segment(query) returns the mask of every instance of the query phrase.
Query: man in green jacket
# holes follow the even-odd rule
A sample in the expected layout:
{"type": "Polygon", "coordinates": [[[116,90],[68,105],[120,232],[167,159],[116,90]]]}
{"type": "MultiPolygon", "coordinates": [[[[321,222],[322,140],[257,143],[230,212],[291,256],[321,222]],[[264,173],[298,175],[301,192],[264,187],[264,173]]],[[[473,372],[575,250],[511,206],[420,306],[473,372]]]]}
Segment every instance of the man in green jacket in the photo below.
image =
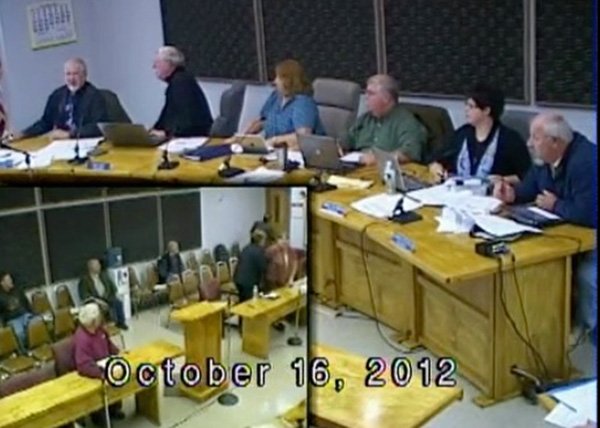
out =
{"type": "Polygon", "coordinates": [[[367,112],[358,118],[356,122],[350,129],[348,137],[348,148],[352,151],[363,151],[361,162],[366,165],[372,165],[376,163],[376,159],[370,149],[374,147],[387,152],[393,152],[397,155],[399,163],[406,163],[411,162],[422,163],[424,159],[427,140],[427,130],[412,113],[398,104],[399,91],[397,82],[389,75],[374,75],[367,82],[366,96],[367,112]]]}
{"type": "Polygon", "coordinates": [[[99,300],[105,303],[108,307],[112,318],[116,320],[117,327],[124,330],[128,330],[125,320],[124,310],[122,301],[117,296],[117,287],[109,277],[106,272],[102,271],[101,265],[98,259],[90,259],[87,263],[87,272],[80,280],[78,285],[79,295],[82,303],[89,299],[99,300]]]}

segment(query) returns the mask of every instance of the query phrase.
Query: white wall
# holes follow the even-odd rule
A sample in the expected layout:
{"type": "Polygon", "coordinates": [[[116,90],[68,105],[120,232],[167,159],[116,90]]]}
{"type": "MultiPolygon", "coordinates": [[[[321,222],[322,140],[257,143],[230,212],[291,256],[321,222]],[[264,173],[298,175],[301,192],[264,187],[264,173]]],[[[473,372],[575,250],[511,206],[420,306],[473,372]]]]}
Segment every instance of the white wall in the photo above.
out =
{"type": "Polygon", "coordinates": [[[212,249],[217,244],[223,243],[228,246],[235,242],[239,242],[242,247],[249,242],[249,230],[255,221],[262,219],[265,213],[266,203],[265,188],[248,188],[203,188],[201,192],[202,238],[203,247],[212,249]]]}
{"type": "Polygon", "coordinates": [[[89,7],[94,19],[91,33],[93,42],[91,53],[94,68],[95,84],[100,87],[110,89],[117,93],[124,107],[134,122],[150,126],[156,122],[163,104],[166,85],[155,77],[152,67],[154,56],[157,50],[163,43],[162,17],[159,0],[104,0],[98,1],[84,0],[91,3],[89,7]]]}

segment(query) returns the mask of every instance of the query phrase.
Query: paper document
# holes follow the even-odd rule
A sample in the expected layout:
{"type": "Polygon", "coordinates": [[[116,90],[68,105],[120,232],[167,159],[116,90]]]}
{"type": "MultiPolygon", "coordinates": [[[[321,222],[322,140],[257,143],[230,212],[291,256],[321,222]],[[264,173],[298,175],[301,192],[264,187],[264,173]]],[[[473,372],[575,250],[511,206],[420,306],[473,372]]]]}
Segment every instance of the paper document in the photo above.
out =
{"type": "Polygon", "coordinates": [[[597,381],[594,380],[580,385],[559,390],[550,394],[559,401],[576,410],[587,418],[597,423],[596,408],[597,410],[597,381]]]}
{"type": "Polygon", "coordinates": [[[527,208],[534,213],[545,217],[552,220],[558,220],[561,218],[560,217],[548,211],[536,207],[531,207],[527,208]]]}
{"type": "Polygon", "coordinates": [[[400,198],[404,197],[403,207],[405,211],[412,211],[420,208],[422,204],[398,194],[391,195],[385,194],[379,194],[362,199],[351,204],[352,208],[365,214],[378,218],[387,218],[391,217],[396,206],[400,198]]]}
{"type": "Polygon", "coordinates": [[[231,178],[226,181],[229,183],[241,184],[246,183],[268,183],[276,181],[280,179],[285,175],[285,171],[275,170],[271,170],[264,167],[260,167],[253,171],[247,172],[231,178]]]}
{"type": "Polygon", "coordinates": [[[520,224],[512,220],[493,215],[474,215],[475,224],[488,234],[497,237],[503,237],[526,232],[541,233],[541,230],[528,226],[520,224]]]}
{"type": "Polygon", "coordinates": [[[45,147],[37,151],[31,153],[32,155],[32,160],[37,157],[44,158],[49,158],[50,162],[56,160],[69,160],[75,157],[75,148],[78,143],[79,149],[79,156],[84,157],[98,145],[102,138],[88,138],[77,140],[72,139],[66,140],[55,140],[45,147]]]}
{"type": "Polygon", "coordinates": [[[343,162],[360,163],[363,155],[361,152],[350,152],[340,158],[341,161],[343,162]]]}
{"type": "Polygon", "coordinates": [[[443,233],[455,233],[457,234],[470,232],[475,223],[474,218],[468,212],[451,207],[443,208],[441,216],[435,217],[439,224],[436,232],[443,233]]]}
{"type": "Polygon", "coordinates": [[[544,420],[549,423],[557,426],[567,428],[571,428],[579,426],[584,426],[587,422],[588,418],[584,415],[579,412],[573,411],[563,404],[559,403],[546,417],[544,420]]]}
{"type": "Polygon", "coordinates": [[[166,150],[170,153],[175,154],[180,154],[187,150],[195,149],[203,146],[208,142],[209,138],[205,137],[193,137],[191,138],[177,138],[170,141],[159,146],[159,150],[166,150]]]}
{"type": "Polygon", "coordinates": [[[450,187],[442,184],[406,193],[408,196],[421,202],[425,205],[436,206],[442,206],[451,204],[455,205],[458,201],[467,197],[472,196],[471,192],[467,190],[454,190],[450,187]]]}
{"type": "Polygon", "coordinates": [[[366,189],[372,186],[373,181],[362,180],[349,178],[344,177],[335,175],[332,175],[328,177],[327,183],[333,185],[337,186],[338,188],[349,189],[366,189]]]}

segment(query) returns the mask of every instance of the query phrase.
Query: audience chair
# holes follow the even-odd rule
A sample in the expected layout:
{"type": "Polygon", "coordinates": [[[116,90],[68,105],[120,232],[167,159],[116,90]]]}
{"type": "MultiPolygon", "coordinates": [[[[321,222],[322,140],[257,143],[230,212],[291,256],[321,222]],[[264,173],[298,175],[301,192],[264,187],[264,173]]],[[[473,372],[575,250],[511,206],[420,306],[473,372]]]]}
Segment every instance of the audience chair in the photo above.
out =
{"type": "Polygon", "coordinates": [[[200,297],[199,284],[198,274],[192,271],[188,271],[183,274],[183,288],[185,297],[189,303],[194,303],[200,301],[200,297]]]}
{"type": "Polygon", "coordinates": [[[154,294],[157,305],[168,302],[168,291],[166,288],[162,289],[156,289],[155,286],[159,285],[159,281],[158,270],[156,262],[152,262],[148,267],[146,271],[146,287],[154,294]]]}
{"type": "Polygon", "coordinates": [[[16,336],[12,327],[5,327],[0,329],[0,371],[4,372],[11,376],[31,369],[37,365],[36,360],[28,356],[19,355],[19,348],[16,336]]]}
{"type": "Polygon", "coordinates": [[[0,398],[2,398],[30,388],[37,385],[55,378],[55,369],[50,365],[46,365],[33,370],[28,371],[24,373],[19,373],[1,382],[0,383],[0,398]]]}
{"type": "Polygon", "coordinates": [[[158,303],[158,297],[155,292],[154,292],[144,284],[140,282],[136,271],[131,265],[128,269],[129,273],[130,288],[133,306],[136,318],[139,318],[139,313],[140,309],[156,306],[158,303]]]}
{"type": "Polygon", "coordinates": [[[239,258],[241,251],[240,245],[238,242],[234,242],[231,247],[230,252],[230,257],[232,257],[239,258]]]}
{"type": "Polygon", "coordinates": [[[427,132],[427,144],[425,156],[427,160],[431,159],[435,153],[437,153],[448,140],[454,131],[453,123],[447,109],[440,107],[422,104],[406,103],[400,103],[400,106],[411,112],[424,126],[427,132]]]}
{"type": "Polygon", "coordinates": [[[187,258],[186,265],[187,269],[188,269],[197,273],[199,272],[199,264],[195,254],[193,252],[189,254],[187,258]]]}
{"type": "Polygon", "coordinates": [[[75,306],[70,290],[66,284],[62,284],[57,286],[55,290],[56,308],[58,309],[71,308],[75,306]]]}
{"type": "Polygon", "coordinates": [[[63,375],[76,370],[74,355],[74,341],[73,337],[67,337],[59,341],[58,341],[51,345],[51,349],[53,354],[53,358],[55,362],[56,375],[59,377],[63,375]]]}
{"type": "Polygon", "coordinates": [[[54,338],[56,341],[72,335],[73,335],[76,329],[75,322],[71,313],[70,308],[63,308],[56,311],[55,315],[54,328],[54,338]]]}
{"type": "Polygon", "coordinates": [[[172,281],[167,284],[168,290],[169,307],[168,314],[166,322],[166,327],[169,328],[170,324],[170,320],[171,312],[174,310],[180,309],[185,307],[189,304],[185,294],[183,284],[178,280],[176,281],[172,281]]]}
{"type": "Polygon", "coordinates": [[[350,81],[326,78],[318,78],[313,81],[314,99],[317,104],[321,121],[325,129],[327,135],[337,139],[343,144],[347,142],[347,137],[349,129],[356,119],[359,103],[360,91],[360,87],[357,83],[350,81]]]}
{"type": "Polygon", "coordinates": [[[29,323],[27,331],[28,345],[29,350],[28,355],[41,362],[45,363],[52,360],[53,357],[50,345],[52,342],[51,337],[45,323],[39,318],[35,318],[29,323]]]}
{"type": "Polygon", "coordinates": [[[200,266],[204,265],[209,267],[213,273],[213,275],[216,274],[216,264],[210,250],[206,249],[202,249],[201,251],[200,258],[200,266]]]}
{"type": "Polygon", "coordinates": [[[221,292],[225,294],[238,295],[238,291],[237,288],[232,280],[232,276],[230,273],[230,268],[228,264],[221,261],[217,263],[217,277],[219,281],[221,292]]]}
{"type": "Polygon", "coordinates": [[[200,269],[200,290],[202,299],[208,301],[219,301],[221,298],[221,291],[219,282],[218,278],[215,278],[210,267],[201,264],[200,269]]]}
{"type": "MultiPolygon", "coordinates": [[[[502,116],[501,121],[505,126],[514,130],[528,143],[530,136],[530,124],[533,119],[539,112],[535,112],[520,110],[506,110],[502,116]]],[[[528,144],[528,148],[533,161],[536,158],[535,153],[532,147],[528,144]]]]}

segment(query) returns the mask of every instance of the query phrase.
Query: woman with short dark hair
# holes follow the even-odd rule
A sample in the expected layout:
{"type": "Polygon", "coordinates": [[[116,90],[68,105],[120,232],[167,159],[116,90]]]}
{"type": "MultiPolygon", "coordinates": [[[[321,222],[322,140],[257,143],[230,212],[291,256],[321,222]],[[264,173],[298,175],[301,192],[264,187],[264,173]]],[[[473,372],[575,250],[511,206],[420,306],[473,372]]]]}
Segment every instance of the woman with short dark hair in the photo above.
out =
{"type": "Polygon", "coordinates": [[[477,84],[467,95],[465,110],[467,123],[455,131],[448,142],[439,152],[434,155],[429,167],[432,174],[441,180],[449,173],[464,177],[470,176],[495,181],[502,177],[507,181],[515,183],[524,177],[531,165],[531,157],[525,142],[518,133],[502,124],[500,119],[504,111],[504,94],[499,90],[485,84],[477,84]]]}

